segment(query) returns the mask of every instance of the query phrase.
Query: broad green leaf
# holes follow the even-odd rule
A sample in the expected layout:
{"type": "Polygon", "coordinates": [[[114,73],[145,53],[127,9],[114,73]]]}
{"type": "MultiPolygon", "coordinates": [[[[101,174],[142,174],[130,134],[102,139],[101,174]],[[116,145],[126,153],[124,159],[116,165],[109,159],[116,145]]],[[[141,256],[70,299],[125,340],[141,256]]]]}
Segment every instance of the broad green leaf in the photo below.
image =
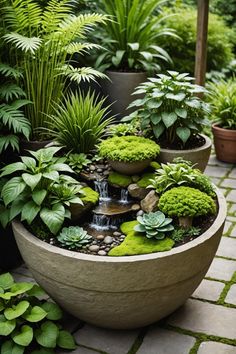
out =
{"type": "Polygon", "coordinates": [[[175,111],[176,114],[180,117],[185,119],[187,116],[187,110],[186,109],[176,108],[175,111]]]}
{"type": "Polygon", "coordinates": [[[39,285],[35,284],[34,285],[31,289],[27,291],[27,293],[29,296],[38,297],[44,296],[46,294],[45,292],[39,285]]]}
{"type": "Polygon", "coordinates": [[[1,348],[1,354],[23,354],[25,350],[25,347],[20,346],[16,344],[11,340],[5,342],[4,343],[1,348]]]}
{"type": "Polygon", "coordinates": [[[22,209],[23,208],[25,204],[25,200],[22,199],[24,198],[18,198],[14,200],[11,205],[10,212],[10,216],[9,214],[10,220],[10,221],[14,219],[15,217],[21,213],[22,209]]]}
{"type": "Polygon", "coordinates": [[[164,124],[161,123],[153,127],[153,131],[155,136],[157,139],[161,136],[165,129],[165,128],[164,124]]]}
{"type": "Polygon", "coordinates": [[[145,101],[144,99],[136,99],[138,100],[134,100],[128,107],[128,108],[137,107],[144,106],[142,105],[146,102],[145,101]]]}
{"type": "Polygon", "coordinates": [[[33,191],[34,189],[39,183],[42,177],[42,174],[40,173],[33,175],[27,173],[23,173],[22,176],[22,178],[24,181],[31,189],[33,191]]]}
{"type": "Polygon", "coordinates": [[[176,130],[177,137],[178,136],[181,140],[185,145],[186,142],[189,138],[191,134],[191,132],[189,128],[185,127],[178,127],[176,130]]]}
{"type": "Polygon", "coordinates": [[[30,311],[23,315],[23,318],[30,322],[38,322],[40,321],[47,316],[47,312],[42,307],[36,306],[34,306],[30,311]]]}
{"type": "Polygon", "coordinates": [[[10,210],[0,206],[0,223],[3,227],[4,229],[11,220],[10,217],[10,210]]]}
{"type": "Polygon", "coordinates": [[[3,171],[0,176],[0,177],[4,177],[3,176],[11,174],[19,171],[26,170],[26,169],[25,165],[21,162],[15,162],[17,163],[13,163],[6,166],[1,170],[3,171]]]}
{"type": "Polygon", "coordinates": [[[21,216],[21,221],[22,221],[26,220],[30,225],[35,218],[39,212],[40,210],[40,206],[37,205],[34,201],[30,201],[23,206],[21,216]]]}
{"type": "Polygon", "coordinates": [[[195,99],[187,101],[184,102],[189,106],[189,107],[197,109],[200,109],[201,105],[200,101],[199,101],[195,99]]]}
{"type": "Polygon", "coordinates": [[[27,347],[32,341],[33,339],[33,330],[30,326],[26,325],[23,325],[20,330],[21,331],[18,331],[12,335],[12,338],[15,343],[19,345],[27,347]]]}
{"type": "Polygon", "coordinates": [[[22,315],[23,315],[30,305],[28,301],[22,301],[17,304],[18,305],[13,305],[12,307],[8,308],[6,308],[5,312],[4,310],[4,314],[7,320],[11,320],[20,317],[22,315]]]}
{"type": "Polygon", "coordinates": [[[157,100],[153,99],[152,99],[148,101],[147,104],[148,108],[151,109],[155,109],[159,108],[162,104],[162,101],[157,100]]]}
{"type": "Polygon", "coordinates": [[[40,206],[44,200],[47,194],[47,191],[44,189],[40,189],[42,190],[37,190],[33,191],[32,196],[33,201],[38,205],[40,206]]]}
{"type": "Polygon", "coordinates": [[[27,167],[29,169],[32,171],[34,171],[34,170],[36,166],[36,160],[34,158],[26,156],[22,156],[21,159],[23,162],[27,167]]]}
{"type": "Polygon", "coordinates": [[[9,321],[8,319],[7,321],[4,315],[0,315],[0,336],[7,336],[11,333],[12,333],[16,326],[16,320],[14,319],[9,321]]]}
{"type": "Polygon", "coordinates": [[[154,113],[150,115],[150,119],[151,121],[154,125],[158,124],[161,120],[161,115],[154,113]]]}
{"type": "Polygon", "coordinates": [[[56,163],[50,167],[52,168],[50,169],[57,171],[65,172],[74,173],[74,172],[67,164],[63,163],[56,163]]]}
{"type": "Polygon", "coordinates": [[[41,306],[47,313],[47,319],[52,320],[57,320],[61,319],[63,314],[62,311],[58,305],[54,303],[48,301],[41,305],[41,306]]]}
{"type": "Polygon", "coordinates": [[[138,51],[140,46],[138,42],[133,42],[135,43],[127,43],[130,48],[134,51],[138,51]]]}
{"type": "Polygon", "coordinates": [[[32,283],[24,282],[20,282],[15,284],[11,287],[11,290],[10,290],[13,295],[14,296],[22,294],[33,288],[34,284],[32,283]]]}
{"type": "Polygon", "coordinates": [[[59,231],[63,224],[65,215],[65,208],[62,206],[64,205],[56,204],[52,206],[52,209],[46,208],[46,207],[41,210],[40,215],[41,218],[45,224],[53,234],[57,234],[58,230],[59,231]]]}
{"type": "Polygon", "coordinates": [[[10,273],[5,273],[1,275],[0,276],[0,287],[4,289],[5,290],[11,288],[11,287],[14,283],[14,280],[10,273]]]}
{"type": "Polygon", "coordinates": [[[26,185],[22,178],[20,177],[14,177],[6,183],[3,187],[2,192],[2,197],[5,204],[6,205],[10,204],[13,201],[23,192],[26,186],[26,185]]]}
{"type": "Polygon", "coordinates": [[[49,348],[55,348],[57,343],[57,339],[59,334],[59,330],[57,326],[52,322],[50,321],[46,321],[48,322],[43,323],[40,328],[35,331],[35,337],[38,344],[44,347],[49,348]]]}
{"type": "Polygon", "coordinates": [[[125,53],[125,51],[123,50],[117,50],[116,53],[116,55],[111,58],[113,59],[111,59],[113,64],[115,67],[119,66],[122,60],[125,53]]]}
{"type": "Polygon", "coordinates": [[[43,148],[37,151],[30,151],[30,154],[35,157],[38,161],[45,162],[51,162],[53,158],[56,153],[57,152],[62,148],[60,147],[49,147],[47,148],[43,148]]]}
{"type": "Polygon", "coordinates": [[[36,350],[35,350],[30,354],[55,354],[55,352],[53,350],[44,348],[42,349],[43,348],[36,350]]]}
{"type": "Polygon", "coordinates": [[[0,312],[5,309],[5,305],[3,301],[1,299],[0,301],[0,312]]]}
{"type": "Polygon", "coordinates": [[[166,98],[178,101],[182,101],[185,97],[186,95],[184,93],[180,93],[176,94],[168,93],[167,95],[166,93],[166,98]]]}
{"type": "Polygon", "coordinates": [[[153,58],[153,55],[149,52],[145,51],[141,51],[140,53],[148,62],[152,62],[153,58]]]}
{"type": "Polygon", "coordinates": [[[61,348],[71,350],[75,349],[77,347],[74,340],[73,336],[67,331],[61,330],[57,339],[57,345],[61,348]]]}
{"type": "Polygon", "coordinates": [[[164,112],[160,115],[162,116],[162,120],[166,127],[167,128],[171,127],[174,124],[178,117],[177,116],[174,112],[168,113],[166,112],[164,112]]]}
{"type": "Polygon", "coordinates": [[[59,173],[57,171],[51,170],[52,171],[43,173],[43,177],[56,182],[59,182],[59,173]]]}

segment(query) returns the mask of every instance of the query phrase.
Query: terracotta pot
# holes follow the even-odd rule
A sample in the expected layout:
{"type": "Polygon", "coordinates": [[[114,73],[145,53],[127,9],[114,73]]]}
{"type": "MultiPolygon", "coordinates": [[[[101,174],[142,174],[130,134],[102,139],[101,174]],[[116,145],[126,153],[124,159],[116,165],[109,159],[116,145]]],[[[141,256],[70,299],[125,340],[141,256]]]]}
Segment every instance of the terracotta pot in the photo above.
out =
{"type": "Polygon", "coordinates": [[[196,164],[195,167],[199,169],[200,169],[203,173],[206,167],[210,156],[212,143],[210,138],[205,135],[201,134],[201,135],[205,140],[205,144],[202,146],[194,149],[178,150],[166,149],[162,148],[160,149],[160,153],[157,158],[158,162],[164,163],[171,162],[177,157],[181,157],[186,160],[190,161],[194,164],[196,164]]]}
{"type": "Polygon", "coordinates": [[[135,99],[140,98],[138,95],[132,96],[132,94],[137,86],[143,82],[147,81],[147,74],[143,72],[127,72],[105,71],[106,74],[110,80],[105,80],[102,84],[102,89],[104,96],[108,96],[108,104],[112,104],[111,109],[113,115],[116,115],[116,118],[118,121],[123,117],[129,114],[134,110],[129,109],[129,110],[126,109],[131,102],[135,99]]]}
{"type": "Polygon", "coordinates": [[[220,127],[217,124],[213,124],[212,127],[212,133],[213,131],[215,149],[217,158],[222,161],[230,163],[236,163],[236,130],[225,129],[220,127]]]}
{"type": "Polygon", "coordinates": [[[133,256],[114,257],[90,255],[70,251],[56,247],[40,240],[33,235],[19,222],[13,222],[13,229],[18,246],[25,261],[37,282],[45,289],[50,296],[66,310],[75,316],[85,321],[101,327],[119,328],[124,329],[145,326],[157,321],[173,312],[187,300],[199,285],[204,277],[216,253],[223,230],[227,209],[224,196],[216,189],[219,208],[218,214],[214,222],[208,230],[194,240],[169,251],[133,256]]]}
{"type": "Polygon", "coordinates": [[[114,170],[122,174],[127,175],[132,175],[140,173],[148,167],[151,161],[151,159],[147,159],[145,160],[133,162],[122,162],[118,161],[108,160],[108,162],[113,169],[114,170]]]}

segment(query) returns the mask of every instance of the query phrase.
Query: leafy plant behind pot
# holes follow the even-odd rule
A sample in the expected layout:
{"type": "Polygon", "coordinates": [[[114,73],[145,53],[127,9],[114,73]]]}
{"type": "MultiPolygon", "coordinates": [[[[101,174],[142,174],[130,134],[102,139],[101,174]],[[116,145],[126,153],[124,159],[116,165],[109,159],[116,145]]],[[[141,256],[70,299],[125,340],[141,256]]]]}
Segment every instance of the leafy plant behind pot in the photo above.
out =
{"type": "Polygon", "coordinates": [[[73,171],[65,162],[65,158],[55,157],[54,155],[61,149],[57,147],[50,147],[34,151],[30,151],[31,156],[22,156],[21,161],[5,166],[2,170],[0,177],[17,174],[20,176],[15,176],[5,183],[2,189],[1,196],[5,205],[6,209],[0,216],[2,224],[5,225],[19,215],[21,216],[21,221],[25,221],[30,225],[38,216],[53,234],[56,234],[62,226],[65,218],[70,218],[71,215],[69,209],[70,203],[76,203],[83,204],[80,198],[82,194],[82,187],[79,182],[64,173],[73,173],[73,171]]]}
{"type": "Polygon", "coordinates": [[[95,97],[95,93],[88,93],[86,96],[81,93],[71,93],[69,96],[65,97],[64,103],[55,104],[55,113],[50,116],[50,129],[48,130],[58,144],[64,147],[68,151],[75,153],[87,153],[91,151],[102,137],[104,136],[106,127],[113,122],[113,117],[107,117],[109,111],[109,107],[103,108],[104,99],[100,100],[95,97]]]}
{"type": "Polygon", "coordinates": [[[67,161],[66,159],[67,164],[71,167],[74,172],[78,174],[91,163],[92,163],[92,160],[88,158],[86,154],[82,153],[79,154],[75,153],[68,153],[67,156],[67,161]]]}
{"type": "Polygon", "coordinates": [[[6,64],[0,63],[0,132],[0,154],[6,150],[9,146],[14,151],[19,151],[19,138],[20,136],[24,137],[28,140],[31,130],[30,123],[23,113],[21,108],[32,102],[25,99],[25,92],[16,83],[22,76],[21,71],[6,64]]]}
{"type": "Polygon", "coordinates": [[[58,305],[49,301],[38,299],[46,293],[37,285],[32,283],[24,282],[15,283],[11,275],[8,273],[0,275],[0,285],[1,289],[0,298],[0,334],[1,354],[11,353],[22,354],[29,350],[31,354],[44,353],[53,354],[56,347],[72,350],[76,348],[75,342],[73,337],[69,332],[64,330],[58,321],[62,318],[62,312],[58,305]]]}
{"type": "Polygon", "coordinates": [[[76,53],[82,54],[94,47],[99,47],[97,45],[85,42],[86,36],[96,24],[100,24],[105,22],[108,17],[95,13],[74,15],[74,2],[62,0],[57,1],[53,0],[49,1],[43,10],[36,0],[14,0],[10,2],[3,0],[3,3],[7,6],[2,6],[1,12],[5,30],[4,41],[10,46],[12,57],[14,53],[17,62],[23,69],[23,85],[27,98],[34,103],[25,107],[26,117],[30,120],[33,131],[33,138],[40,138],[41,134],[37,129],[43,127],[48,127],[48,116],[54,112],[54,103],[60,104],[64,89],[68,80],[78,83],[82,80],[84,81],[93,80],[97,77],[104,77],[104,75],[89,67],[73,67],[71,62],[72,56],[76,53]]]}
{"type": "Polygon", "coordinates": [[[125,121],[140,118],[142,131],[151,130],[156,139],[163,139],[171,145],[180,141],[183,147],[192,136],[197,134],[201,131],[203,126],[209,124],[205,117],[209,114],[209,106],[196,95],[206,91],[203,87],[196,85],[191,82],[193,79],[186,73],[180,73],[173,71],[168,71],[167,74],[158,74],[157,77],[149,78],[149,81],[138,86],[134,94],[141,94],[145,95],[143,99],[138,99],[131,103],[129,107],[135,107],[138,109],[122,120],[125,121]]]}
{"type": "Polygon", "coordinates": [[[208,100],[212,107],[212,120],[217,123],[220,127],[228,129],[236,129],[236,79],[234,78],[227,80],[222,80],[208,85],[208,89],[209,93],[208,96],[208,100]]]}
{"type": "Polygon", "coordinates": [[[173,30],[169,28],[163,28],[162,23],[164,19],[162,15],[154,15],[155,10],[162,5],[166,1],[156,0],[151,0],[147,1],[139,0],[101,0],[99,3],[103,12],[110,16],[111,20],[100,32],[99,41],[106,50],[98,57],[95,66],[101,70],[112,68],[123,71],[141,71],[154,72],[160,70],[159,61],[165,61],[171,64],[171,59],[166,51],[157,44],[160,37],[173,36],[175,35],[173,30]]]}

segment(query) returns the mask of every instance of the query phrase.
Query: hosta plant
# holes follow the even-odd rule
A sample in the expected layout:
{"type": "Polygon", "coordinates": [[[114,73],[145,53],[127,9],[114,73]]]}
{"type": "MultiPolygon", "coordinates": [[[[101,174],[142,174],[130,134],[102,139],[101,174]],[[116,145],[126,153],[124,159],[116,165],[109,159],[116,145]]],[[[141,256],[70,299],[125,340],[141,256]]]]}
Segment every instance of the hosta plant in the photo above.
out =
{"type": "Polygon", "coordinates": [[[122,123],[116,124],[109,126],[108,131],[108,133],[112,136],[122,136],[133,135],[137,135],[139,131],[137,122],[132,122],[128,123],[122,123]]]}
{"type": "Polygon", "coordinates": [[[138,216],[136,220],[140,223],[134,227],[134,230],[139,232],[144,233],[147,238],[164,239],[166,235],[166,233],[170,232],[174,230],[174,226],[170,223],[172,223],[172,219],[171,218],[167,218],[162,212],[158,211],[157,212],[153,212],[147,213],[142,216],[138,216]]]}
{"type": "Polygon", "coordinates": [[[65,162],[65,158],[57,157],[53,156],[61,149],[57,147],[50,147],[34,151],[30,151],[30,156],[22,156],[21,161],[5,166],[2,170],[1,177],[14,174],[12,178],[6,182],[2,189],[1,196],[6,208],[4,213],[1,213],[1,222],[5,225],[16,217],[20,215],[21,221],[25,221],[30,225],[35,219],[39,217],[52,233],[56,234],[63,225],[65,218],[70,218],[71,215],[69,209],[71,203],[83,204],[80,198],[83,194],[81,184],[66,174],[74,172],[65,162]]]}
{"type": "Polygon", "coordinates": [[[104,75],[89,67],[73,66],[73,55],[86,52],[97,45],[86,42],[86,36],[96,25],[106,22],[107,16],[95,13],[74,14],[74,1],[62,0],[49,0],[43,10],[37,0],[14,0],[10,1],[6,0],[1,0],[1,18],[4,24],[5,32],[3,39],[10,47],[12,57],[16,58],[17,63],[23,69],[23,87],[27,97],[33,104],[25,107],[26,116],[30,121],[32,126],[33,138],[38,138],[42,137],[38,128],[43,127],[48,127],[48,116],[54,112],[54,103],[59,104],[62,99],[63,91],[66,87],[69,80],[78,84],[82,80],[94,80],[96,76],[104,77],[104,75]]]}
{"type": "Polygon", "coordinates": [[[46,354],[51,354],[55,353],[54,349],[59,348],[71,350],[76,348],[75,342],[73,337],[69,332],[64,330],[58,321],[62,318],[63,314],[58,305],[52,302],[40,299],[45,293],[38,285],[26,282],[20,282],[16,283],[10,273],[0,275],[0,340],[1,354],[22,354],[24,353],[37,354],[41,353],[46,354]]]}
{"type": "Polygon", "coordinates": [[[183,148],[189,139],[201,131],[203,126],[209,124],[206,117],[209,113],[209,106],[196,95],[205,92],[204,88],[192,83],[193,79],[186,73],[180,73],[173,71],[169,71],[165,74],[159,74],[155,77],[148,79],[150,80],[138,86],[134,94],[143,94],[144,98],[133,101],[129,107],[135,107],[137,110],[123,120],[130,120],[139,118],[141,122],[141,128],[145,133],[148,129],[158,141],[163,140],[170,146],[180,143],[183,148]]]}
{"type": "Polygon", "coordinates": [[[88,158],[86,154],[82,153],[79,154],[75,153],[70,153],[67,155],[67,159],[66,161],[73,171],[78,174],[92,162],[92,160],[88,158]]]}
{"type": "Polygon", "coordinates": [[[75,249],[81,248],[92,241],[92,236],[89,235],[86,230],[85,231],[82,227],[76,226],[72,226],[68,227],[64,227],[61,231],[59,235],[57,236],[57,240],[61,246],[62,246],[70,250],[75,249]]]}
{"type": "Polygon", "coordinates": [[[176,187],[184,185],[196,188],[208,194],[213,197],[215,196],[214,188],[213,187],[208,176],[202,174],[200,170],[194,168],[194,166],[189,161],[179,160],[181,162],[175,162],[175,159],[173,163],[161,164],[161,168],[156,169],[155,178],[150,180],[151,183],[148,187],[155,189],[157,193],[161,194],[167,190],[176,187]]]}

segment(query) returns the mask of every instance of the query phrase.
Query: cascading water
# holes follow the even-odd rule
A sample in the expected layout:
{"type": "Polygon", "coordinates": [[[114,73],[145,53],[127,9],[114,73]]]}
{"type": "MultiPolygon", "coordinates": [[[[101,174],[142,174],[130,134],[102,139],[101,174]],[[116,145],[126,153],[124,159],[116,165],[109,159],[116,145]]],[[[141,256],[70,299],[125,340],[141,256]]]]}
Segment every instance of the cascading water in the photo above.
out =
{"type": "Polygon", "coordinates": [[[115,230],[117,229],[121,221],[121,219],[119,218],[112,218],[105,215],[100,215],[94,214],[93,217],[92,222],[89,226],[97,230],[111,230],[109,229],[115,230]]]}
{"type": "Polygon", "coordinates": [[[126,189],[121,189],[121,196],[119,202],[122,203],[126,203],[130,202],[128,200],[128,190],[126,189]]]}
{"type": "Polygon", "coordinates": [[[108,201],[112,198],[109,197],[109,193],[108,182],[103,180],[104,181],[94,181],[95,187],[95,191],[99,193],[100,196],[99,199],[100,202],[107,201],[108,201]]]}

